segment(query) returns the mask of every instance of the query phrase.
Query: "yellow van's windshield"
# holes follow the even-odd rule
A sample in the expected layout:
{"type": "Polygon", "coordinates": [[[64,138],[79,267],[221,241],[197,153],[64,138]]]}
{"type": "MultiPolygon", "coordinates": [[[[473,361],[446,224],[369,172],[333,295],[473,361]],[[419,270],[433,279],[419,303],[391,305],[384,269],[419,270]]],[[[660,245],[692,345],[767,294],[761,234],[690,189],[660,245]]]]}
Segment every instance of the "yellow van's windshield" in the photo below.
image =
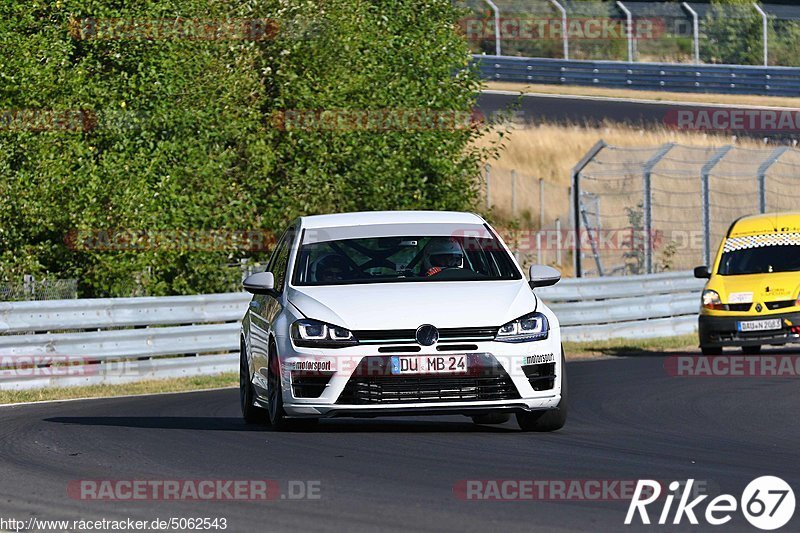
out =
{"type": "Polygon", "coordinates": [[[730,275],[759,274],[778,272],[800,271],[800,244],[784,244],[763,246],[727,251],[723,253],[718,270],[718,274],[723,276],[730,275]]]}

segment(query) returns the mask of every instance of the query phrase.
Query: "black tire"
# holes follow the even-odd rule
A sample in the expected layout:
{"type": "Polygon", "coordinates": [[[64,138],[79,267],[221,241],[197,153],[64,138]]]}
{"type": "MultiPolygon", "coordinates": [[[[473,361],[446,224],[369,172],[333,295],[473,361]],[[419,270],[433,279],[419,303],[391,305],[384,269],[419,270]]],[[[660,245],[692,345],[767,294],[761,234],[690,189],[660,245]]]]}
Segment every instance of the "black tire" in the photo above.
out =
{"type": "Polygon", "coordinates": [[[267,411],[253,404],[255,396],[250,377],[249,367],[243,339],[240,342],[240,374],[239,372],[240,403],[241,411],[244,419],[247,424],[264,424],[267,419],[267,411]]]}
{"type": "Polygon", "coordinates": [[[517,413],[516,418],[519,426],[522,431],[531,432],[547,432],[559,430],[565,425],[568,412],[568,384],[564,354],[562,347],[561,362],[561,374],[560,378],[561,388],[561,399],[557,407],[552,410],[517,413]]]}
{"type": "Polygon", "coordinates": [[[497,425],[505,423],[510,420],[510,415],[507,413],[489,413],[491,414],[480,415],[471,417],[473,423],[481,425],[497,425]]]}
{"type": "Polygon", "coordinates": [[[754,346],[742,346],[742,352],[746,355],[757,355],[761,353],[761,350],[762,346],[760,345],[756,345],[754,346]]]}
{"type": "Polygon", "coordinates": [[[293,419],[288,417],[283,407],[283,399],[282,386],[280,378],[280,371],[279,360],[276,347],[271,343],[268,366],[268,420],[273,429],[277,431],[296,430],[305,430],[310,429],[316,426],[318,419],[312,418],[305,418],[293,419]]]}
{"type": "Polygon", "coordinates": [[[723,350],[722,347],[715,347],[701,346],[701,351],[703,355],[708,356],[717,356],[722,355],[723,350]]]}

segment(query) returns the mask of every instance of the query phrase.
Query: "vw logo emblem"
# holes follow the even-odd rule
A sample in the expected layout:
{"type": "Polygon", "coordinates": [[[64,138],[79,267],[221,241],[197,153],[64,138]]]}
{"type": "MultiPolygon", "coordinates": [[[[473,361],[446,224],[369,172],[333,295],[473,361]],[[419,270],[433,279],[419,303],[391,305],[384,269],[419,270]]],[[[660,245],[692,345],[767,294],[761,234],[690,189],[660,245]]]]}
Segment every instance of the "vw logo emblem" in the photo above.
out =
{"type": "Polygon", "coordinates": [[[436,327],[428,324],[424,324],[417,328],[415,338],[418,343],[423,346],[430,346],[436,343],[439,339],[439,332],[436,327]]]}

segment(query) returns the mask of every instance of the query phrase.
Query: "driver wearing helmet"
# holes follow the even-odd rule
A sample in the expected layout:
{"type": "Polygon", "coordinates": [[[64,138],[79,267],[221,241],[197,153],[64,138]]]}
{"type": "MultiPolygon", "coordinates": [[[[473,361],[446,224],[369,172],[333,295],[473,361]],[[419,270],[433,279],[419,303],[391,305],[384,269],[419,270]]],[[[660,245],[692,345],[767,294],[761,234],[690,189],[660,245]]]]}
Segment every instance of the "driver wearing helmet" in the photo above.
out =
{"type": "Polygon", "coordinates": [[[425,272],[425,276],[432,276],[441,272],[446,269],[464,268],[464,253],[458,242],[448,238],[433,238],[425,250],[425,256],[423,260],[423,272],[425,272]]]}

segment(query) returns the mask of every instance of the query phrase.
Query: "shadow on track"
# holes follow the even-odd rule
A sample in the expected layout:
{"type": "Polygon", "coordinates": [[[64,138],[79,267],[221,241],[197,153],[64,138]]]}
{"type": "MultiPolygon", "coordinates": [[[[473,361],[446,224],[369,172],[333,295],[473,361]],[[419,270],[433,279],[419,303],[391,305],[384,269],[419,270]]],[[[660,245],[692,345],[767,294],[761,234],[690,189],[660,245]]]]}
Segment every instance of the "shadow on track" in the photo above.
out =
{"type": "Polygon", "coordinates": [[[89,416],[85,417],[55,417],[43,419],[45,422],[91,426],[101,426],[124,427],[151,429],[171,429],[213,431],[250,431],[262,429],[257,426],[247,426],[241,418],[231,417],[212,417],[138,416],[89,416]]]}
{"type": "MultiPolygon", "coordinates": [[[[324,420],[316,425],[287,431],[287,433],[470,433],[499,433],[518,432],[516,425],[511,422],[501,425],[477,425],[468,421],[460,422],[433,417],[429,420],[409,419],[348,419],[324,420]]],[[[73,416],[44,418],[45,422],[63,424],[91,426],[124,427],[146,429],[168,429],[206,431],[233,431],[246,432],[272,430],[268,425],[247,425],[238,417],[204,417],[92,416],[82,417],[73,416]]]]}

